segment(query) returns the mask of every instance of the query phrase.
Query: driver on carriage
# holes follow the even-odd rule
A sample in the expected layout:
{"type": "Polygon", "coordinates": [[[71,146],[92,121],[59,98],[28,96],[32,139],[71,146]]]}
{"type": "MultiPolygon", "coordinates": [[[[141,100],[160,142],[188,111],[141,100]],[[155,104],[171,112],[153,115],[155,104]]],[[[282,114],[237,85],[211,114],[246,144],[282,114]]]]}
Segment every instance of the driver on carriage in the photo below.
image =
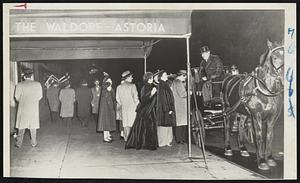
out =
{"type": "Polygon", "coordinates": [[[206,46],[204,46],[200,48],[200,53],[202,57],[202,60],[198,69],[194,69],[195,75],[196,90],[198,95],[202,95],[204,102],[207,102],[211,100],[213,96],[211,95],[219,95],[221,88],[219,87],[214,86],[214,89],[212,89],[212,85],[211,81],[220,81],[224,78],[222,78],[223,74],[223,64],[221,59],[216,55],[211,54],[209,48],[206,46]]]}

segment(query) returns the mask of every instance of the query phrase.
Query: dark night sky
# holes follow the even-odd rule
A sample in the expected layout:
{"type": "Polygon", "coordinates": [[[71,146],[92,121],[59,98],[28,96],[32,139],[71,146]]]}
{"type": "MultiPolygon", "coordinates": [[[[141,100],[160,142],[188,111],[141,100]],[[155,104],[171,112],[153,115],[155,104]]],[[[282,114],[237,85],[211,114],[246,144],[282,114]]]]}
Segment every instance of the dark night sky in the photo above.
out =
{"type": "MultiPolygon", "coordinates": [[[[234,11],[224,10],[208,11],[198,10],[193,12],[192,17],[192,36],[190,40],[191,60],[191,66],[197,66],[200,61],[199,47],[206,44],[211,50],[212,54],[217,54],[223,60],[223,64],[227,66],[234,64],[240,68],[240,72],[249,72],[257,66],[259,60],[259,56],[267,49],[266,45],[267,39],[274,41],[281,41],[284,36],[284,11],[276,11],[272,10],[260,11],[234,11]]],[[[171,73],[175,73],[180,69],[186,69],[186,50],[185,39],[161,39],[153,48],[148,60],[147,68],[149,72],[158,69],[164,69],[171,73]]],[[[135,73],[137,79],[141,80],[143,72],[143,59],[110,59],[106,60],[88,60],[72,62],[72,68],[69,61],[65,63],[65,67],[60,65],[70,72],[76,82],[86,75],[92,63],[95,63],[111,75],[117,85],[120,81],[120,75],[124,70],[129,69],[135,73]]]]}

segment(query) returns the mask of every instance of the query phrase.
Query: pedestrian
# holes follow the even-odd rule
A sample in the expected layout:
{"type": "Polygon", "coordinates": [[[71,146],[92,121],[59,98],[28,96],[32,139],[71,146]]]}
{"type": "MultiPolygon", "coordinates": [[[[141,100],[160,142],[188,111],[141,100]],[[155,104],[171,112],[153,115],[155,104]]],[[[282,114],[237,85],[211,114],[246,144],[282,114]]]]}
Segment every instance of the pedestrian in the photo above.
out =
{"type": "Polygon", "coordinates": [[[109,143],[113,140],[111,135],[110,132],[116,130],[116,99],[114,91],[112,87],[112,81],[109,75],[106,75],[103,80],[102,88],[101,93],[99,104],[99,111],[98,120],[97,131],[103,131],[103,136],[104,136],[103,140],[105,143],[109,143]]]}
{"type": "Polygon", "coordinates": [[[156,96],[157,90],[153,83],[153,74],[150,72],[146,72],[143,77],[144,82],[144,86],[142,87],[141,94],[141,101],[137,107],[136,112],[137,112],[135,120],[131,130],[128,136],[127,141],[125,145],[125,149],[133,148],[138,149],[143,149],[156,150],[158,146],[157,128],[156,117],[156,103],[157,101],[156,96]]]}
{"type": "Polygon", "coordinates": [[[171,145],[173,138],[173,131],[172,127],[176,125],[176,119],[175,110],[174,97],[170,87],[167,81],[168,77],[167,73],[163,70],[159,71],[155,74],[157,79],[156,79],[158,83],[157,100],[157,105],[156,103],[157,111],[157,126],[158,141],[159,147],[166,146],[173,146],[171,145]]]}
{"type": "Polygon", "coordinates": [[[59,92],[60,90],[58,86],[58,83],[52,83],[48,89],[47,87],[47,91],[46,94],[49,106],[50,111],[50,115],[52,123],[57,121],[59,118],[59,92]]]}
{"type": "Polygon", "coordinates": [[[93,97],[91,102],[92,110],[92,115],[93,115],[96,122],[97,122],[98,117],[98,113],[99,101],[101,93],[101,88],[99,79],[95,79],[94,84],[96,85],[91,89],[93,97]]]}
{"type": "Polygon", "coordinates": [[[25,129],[30,129],[31,143],[32,147],[37,147],[37,140],[36,138],[37,134],[37,130],[40,126],[39,119],[39,101],[42,97],[42,89],[41,84],[33,79],[33,71],[30,69],[26,69],[24,72],[24,81],[17,84],[15,91],[15,98],[18,103],[17,118],[16,123],[16,127],[18,130],[18,135],[16,139],[17,140],[15,146],[19,148],[22,146],[25,129]]]}
{"type": "Polygon", "coordinates": [[[74,115],[74,110],[75,94],[75,90],[71,88],[71,85],[69,81],[65,81],[65,83],[63,84],[66,86],[62,89],[61,90],[59,95],[59,99],[61,103],[61,106],[60,115],[63,119],[63,124],[64,122],[67,127],[67,128],[71,128],[72,119],[74,115]]]}
{"type": "Polygon", "coordinates": [[[10,82],[10,135],[15,135],[16,133],[15,125],[16,121],[16,117],[17,111],[15,97],[14,98],[15,90],[15,86],[16,88],[15,84],[11,81],[10,82]]]}
{"type": "MultiPolygon", "coordinates": [[[[122,109],[121,105],[117,102],[116,115],[116,119],[118,126],[118,127],[120,134],[120,140],[124,140],[124,129],[122,121],[122,109]]],[[[125,81],[121,79],[121,84],[125,83],[123,82],[125,81]]]]}
{"type": "Polygon", "coordinates": [[[81,87],[76,90],[77,111],[77,113],[78,117],[81,122],[81,124],[83,127],[87,127],[91,116],[91,104],[93,96],[92,91],[88,86],[88,84],[86,80],[82,80],[81,83],[81,87]]]}
{"type": "Polygon", "coordinates": [[[121,105],[117,103],[116,114],[116,120],[118,127],[118,129],[120,133],[120,140],[124,140],[124,129],[122,121],[122,109],[121,105]]]}
{"type": "Polygon", "coordinates": [[[122,73],[122,80],[124,80],[124,82],[117,87],[116,93],[116,97],[117,103],[121,106],[122,116],[122,121],[124,129],[124,139],[126,142],[131,128],[134,122],[136,115],[136,111],[135,113],[136,108],[139,103],[138,94],[136,86],[132,82],[133,78],[133,74],[129,71],[126,71],[122,73]]]}
{"type": "Polygon", "coordinates": [[[176,79],[173,82],[171,87],[173,92],[175,105],[176,119],[175,135],[175,139],[177,143],[182,144],[187,142],[187,129],[188,131],[187,124],[187,92],[185,84],[187,73],[185,70],[180,70],[177,75],[176,79]]]}

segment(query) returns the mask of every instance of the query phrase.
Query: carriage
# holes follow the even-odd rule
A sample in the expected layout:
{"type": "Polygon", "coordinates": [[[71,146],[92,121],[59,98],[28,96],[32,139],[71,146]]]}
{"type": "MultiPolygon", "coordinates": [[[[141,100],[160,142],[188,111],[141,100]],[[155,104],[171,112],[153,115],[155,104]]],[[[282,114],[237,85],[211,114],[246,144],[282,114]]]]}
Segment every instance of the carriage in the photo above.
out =
{"type": "MultiPolygon", "coordinates": [[[[224,129],[224,152],[225,156],[231,156],[233,155],[230,143],[230,132],[238,132],[238,138],[239,148],[242,156],[250,156],[245,145],[246,141],[251,143],[255,143],[258,168],[262,170],[268,170],[277,164],[272,156],[273,127],[279,116],[283,105],[283,68],[284,64],[283,55],[284,48],[281,43],[273,43],[268,41],[268,48],[265,53],[261,55],[258,67],[252,73],[236,74],[228,74],[226,66],[224,67],[223,76],[217,79],[206,82],[201,88],[200,92],[196,89],[197,85],[193,80],[192,74],[192,85],[193,93],[191,126],[192,128],[194,139],[199,138],[199,134],[205,137],[205,130],[220,128],[224,129]]],[[[198,140],[198,145],[201,143],[198,140]]]]}

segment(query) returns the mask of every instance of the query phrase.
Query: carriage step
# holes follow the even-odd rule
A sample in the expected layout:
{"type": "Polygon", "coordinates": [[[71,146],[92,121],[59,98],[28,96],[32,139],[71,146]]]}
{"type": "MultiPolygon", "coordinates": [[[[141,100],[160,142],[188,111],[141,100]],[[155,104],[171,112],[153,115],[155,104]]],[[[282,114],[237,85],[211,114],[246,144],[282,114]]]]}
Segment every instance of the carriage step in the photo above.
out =
{"type": "Polygon", "coordinates": [[[203,128],[207,129],[215,129],[224,128],[224,126],[207,126],[203,128]]]}

